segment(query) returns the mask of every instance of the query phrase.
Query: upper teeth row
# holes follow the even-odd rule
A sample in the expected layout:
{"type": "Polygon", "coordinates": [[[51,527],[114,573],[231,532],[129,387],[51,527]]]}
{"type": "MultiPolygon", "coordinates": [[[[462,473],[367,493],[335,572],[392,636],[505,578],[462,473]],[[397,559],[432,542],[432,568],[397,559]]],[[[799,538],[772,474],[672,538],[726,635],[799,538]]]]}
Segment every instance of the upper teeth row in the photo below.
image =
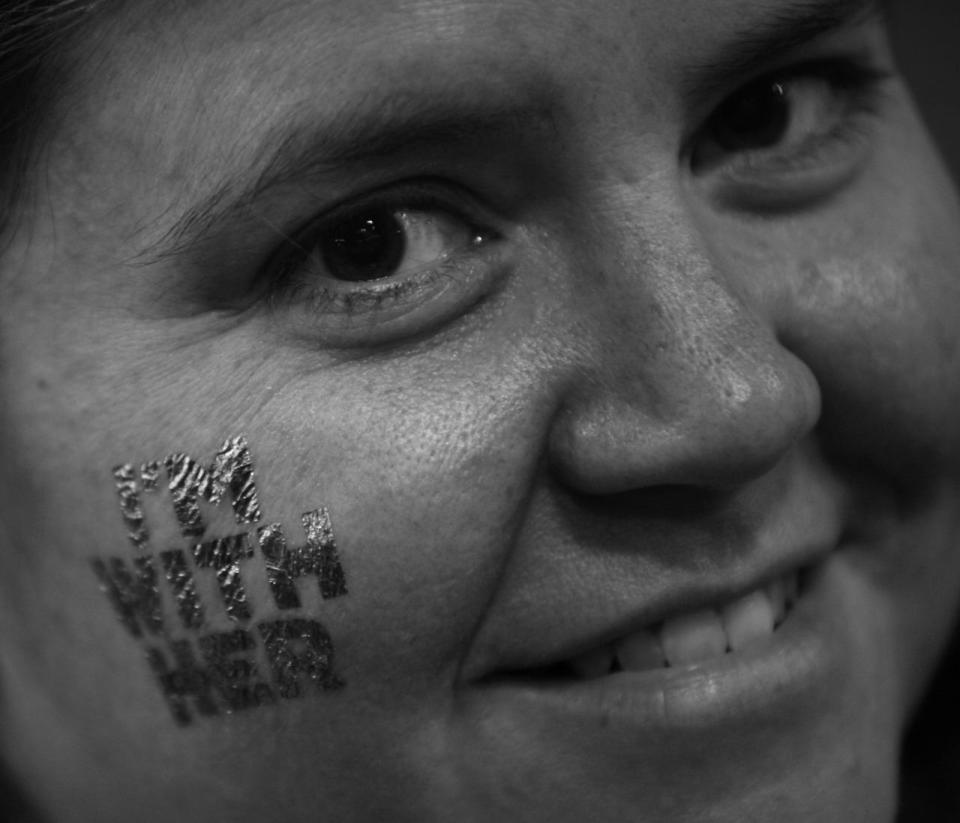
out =
{"type": "Polygon", "coordinates": [[[573,672],[584,678],[599,677],[615,670],[638,671],[670,666],[687,665],[722,655],[728,651],[740,651],[769,636],[783,620],[798,594],[798,573],[793,572],[718,609],[709,608],[667,619],[657,627],[642,629],[605,646],[583,654],[570,661],[573,672]]]}

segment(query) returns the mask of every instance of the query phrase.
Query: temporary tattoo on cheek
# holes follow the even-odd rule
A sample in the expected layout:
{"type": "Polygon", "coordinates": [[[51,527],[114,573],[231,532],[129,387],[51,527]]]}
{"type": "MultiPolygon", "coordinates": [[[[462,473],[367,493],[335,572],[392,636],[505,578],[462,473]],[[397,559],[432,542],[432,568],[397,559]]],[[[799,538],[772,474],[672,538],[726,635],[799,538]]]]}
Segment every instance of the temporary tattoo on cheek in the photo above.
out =
{"type": "Polygon", "coordinates": [[[152,461],[141,466],[141,482],[142,486],[145,491],[154,492],[159,489],[160,467],[159,461],[152,461]]]}
{"type": "Polygon", "coordinates": [[[113,474],[120,502],[122,517],[128,529],[128,538],[138,550],[146,547],[149,535],[146,525],[137,482],[137,473],[135,467],[130,464],[125,464],[114,467],[113,474]]]}
{"type": "Polygon", "coordinates": [[[205,530],[199,506],[199,498],[202,493],[206,496],[208,485],[208,477],[202,466],[186,455],[178,452],[166,458],[165,464],[169,481],[169,488],[175,512],[183,535],[189,537],[201,536],[205,530]]]}
{"type": "Polygon", "coordinates": [[[175,720],[182,725],[190,723],[192,719],[190,711],[191,703],[187,701],[192,699],[192,707],[199,714],[208,716],[219,714],[219,710],[213,698],[210,675],[197,663],[190,640],[174,640],[169,643],[170,655],[172,666],[160,648],[150,648],[146,651],[150,666],[159,682],[175,720]]]}
{"type": "Polygon", "coordinates": [[[214,688],[221,699],[232,712],[276,702],[276,697],[271,687],[261,679],[256,663],[248,655],[258,647],[252,635],[246,631],[238,629],[232,632],[207,635],[199,639],[199,647],[214,688]]]}
{"type": "Polygon", "coordinates": [[[122,622],[134,637],[140,637],[146,632],[159,635],[163,630],[163,618],[157,572],[152,557],[138,557],[133,559],[131,568],[124,559],[116,557],[96,558],[92,561],[93,568],[103,590],[114,607],[122,622]]]}
{"type": "Polygon", "coordinates": [[[262,518],[254,477],[252,461],[246,441],[242,436],[225,442],[216,456],[212,476],[215,487],[215,498],[213,502],[218,502],[225,487],[230,489],[236,521],[239,525],[258,523],[262,518]]]}
{"type": "Polygon", "coordinates": [[[345,682],[335,673],[332,640],[322,624],[315,620],[296,619],[261,622],[257,626],[257,633],[263,640],[275,686],[263,679],[255,657],[258,645],[252,633],[240,629],[226,633],[211,633],[198,638],[199,661],[191,640],[185,639],[171,641],[166,652],[159,648],[148,648],[147,658],[175,720],[183,726],[192,722],[194,714],[208,716],[235,712],[277,703],[279,697],[285,700],[301,698],[311,691],[316,693],[341,689],[345,682]]]}
{"type": "Polygon", "coordinates": [[[248,604],[240,573],[240,561],[253,557],[253,551],[248,534],[243,533],[202,543],[194,547],[193,555],[199,569],[215,569],[218,582],[226,611],[230,618],[236,621],[246,621],[252,617],[248,604]]]}
{"type": "MultiPolygon", "coordinates": [[[[256,617],[256,608],[243,583],[244,565],[258,557],[249,530],[196,542],[207,530],[200,504],[218,505],[229,493],[236,524],[249,526],[262,520],[253,462],[245,438],[226,439],[208,466],[179,451],[161,460],[116,466],[112,472],[128,537],[139,554],[129,560],[114,556],[92,559],[93,572],[117,615],[132,636],[150,644],[145,650],[148,663],[176,722],[185,725],[197,717],[232,713],[316,693],[338,690],[346,684],[334,668],[334,640],[320,621],[304,617],[259,620],[251,629],[200,633],[212,619],[246,623],[256,617]],[[161,494],[164,474],[173,516],[184,538],[192,539],[186,547],[170,547],[155,557],[147,553],[150,534],[142,506],[141,493],[161,494]],[[220,604],[204,603],[197,585],[198,573],[214,571],[220,604]],[[175,611],[187,636],[174,637],[163,616],[175,611]],[[162,569],[165,586],[161,588],[158,569],[162,569]]],[[[346,576],[339,556],[329,511],[321,506],[300,516],[306,543],[290,547],[279,522],[258,528],[257,542],[275,607],[286,612],[302,608],[296,581],[302,577],[315,576],[323,600],[347,595],[346,576]]]]}
{"type": "Polygon", "coordinates": [[[345,577],[339,559],[329,515],[325,507],[302,514],[302,524],[307,536],[307,545],[300,549],[300,564],[303,570],[318,576],[322,595],[325,599],[337,597],[347,593],[345,577]]]}
{"type": "Polygon", "coordinates": [[[225,442],[216,456],[212,466],[205,468],[196,460],[184,453],[175,453],[166,458],[165,463],[174,509],[184,537],[199,537],[207,530],[198,504],[201,498],[212,504],[218,504],[226,491],[230,491],[236,522],[242,525],[256,523],[261,517],[251,457],[245,439],[240,437],[225,442]]]}
{"type": "Polygon", "coordinates": [[[197,593],[194,578],[188,566],[185,552],[181,550],[173,550],[161,553],[161,559],[167,579],[173,595],[177,602],[178,612],[185,628],[192,629],[202,628],[204,621],[204,609],[197,593]]]}
{"type": "Polygon", "coordinates": [[[300,608],[301,604],[294,581],[295,575],[291,567],[293,565],[290,551],[287,547],[286,540],[280,524],[269,524],[258,529],[258,542],[265,559],[268,582],[277,607],[283,610],[300,608]]]}
{"type": "Polygon", "coordinates": [[[345,684],[333,671],[333,643],[321,624],[311,620],[293,619],[258,624],[258,629],[264,640],[276,680],[280,685],[281,697],[290,698],[300,696],[300,676],[304,675],[322,689],[327,690],[339,689],[345,684]]]}
{"type": "Polygon", "coordinates": [[[316,575],[323,599],[328,599],[347,594],[345,577],[339,559],[329,515],[325,507],[302,514],[302,523],[307,539],[307,544],[289,549],[280,524],[271,524],[258,529],[259,544],[267,562],[268,581],[277,606],[281,609],[299,608],[300,600],[294,583],[295,579],[305,575],[316,575]]]}

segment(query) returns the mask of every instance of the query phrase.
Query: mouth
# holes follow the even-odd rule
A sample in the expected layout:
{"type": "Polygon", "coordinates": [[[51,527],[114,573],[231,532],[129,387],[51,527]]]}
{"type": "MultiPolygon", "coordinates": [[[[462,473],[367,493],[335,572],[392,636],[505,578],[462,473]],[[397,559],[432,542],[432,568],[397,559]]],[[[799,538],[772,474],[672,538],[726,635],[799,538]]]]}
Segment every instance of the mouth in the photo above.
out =
{"type": "MultiPolygon", "coordinates": [[[[729,791],[759,777],[784,787],[798,780],[795,763],[848,762],[851,742],[874,721],[868,701],[879,668],[873,654],[886,629],[874,590],[866,582],[858,548],[840,536],[785,553],[765,567],[718,569],[697,579],[697,586],[671,586],[663,597],[649,597],[637,608],[590,600],[584,608],[551,613],[556,630],[545,620],[532,631],[515,621],[512,634],[502,632],[476,676],[463,682],[454,702],[458,740],[470,740],[470,751],[496,752],[490,792],[498,792],[518,775],[517,792],[541,774],[559,799],[556,816],[536,819],[560,819],[570,796],[565,787],[591,783],[618,789],[596,795],[610,800],[612,810],[604,819],[629,819],[633,804],[656,798],[703,793],[698,803],[740,802],[729,791]]],[[[469,773],[484,781],[488,773],[476,774],[471,759],[469,773]]]]}
{"type": "Polygon", "coordinates": [[[644,672],[703,664],[728,655],[745,653],[768,642],[790,615],[812,572],[808,569],[790,571],[729,601],[672,616],[560,661],[536,668],[498,674],[533,680],[568,679],[590,680],[621,672],[644,672]]]}
{"type": "Polygon", "coordinates": [[[500,668],[474,681],[470,702],[485,712],[504,711],[512,716],[545,717],[603,723],[617,716],[621,727],[682,734],[745,722],[747,717],[772,719],[815,707],[842,674],[845,647],[850,643],[843,616],[850,582],[835,552],[827,552],[760,582],[732,590],[730,594],[700,599],[687,609],[668,610],[664,617],[635,629],[629,627],[532,666],[500,668]]]}
{"type": "MultiPolygon", "coordinates": [[[[735,580],[718,580],[653,606],[658,611],[625,617],[619,624],[598,620],[552,646],[546,632],[526,634],[532,640],[526,661],[519,656],[465,685],[457,696],[458,729],[473,742],[471,750],[492,751],[509,766],[495,772],[498,787],[514,775],[560,775],[552,786],[564,799],[563,787],[589,780],[630,788],[626,794],[641,803],[653,787],[669,796],[703,789],[704,803],[727,797],[727,787],[741,784],[745,773],[791,783],[795,758],[846,758],[860,719],[846,727],[847,717],[859,712],[871,685],[874,642],[885,626],[875,620],[876,599],[856,558],[839,542],[781,566],[735,580]]],[[[621,807],[603,819],[628,819],[621,807]]]]}

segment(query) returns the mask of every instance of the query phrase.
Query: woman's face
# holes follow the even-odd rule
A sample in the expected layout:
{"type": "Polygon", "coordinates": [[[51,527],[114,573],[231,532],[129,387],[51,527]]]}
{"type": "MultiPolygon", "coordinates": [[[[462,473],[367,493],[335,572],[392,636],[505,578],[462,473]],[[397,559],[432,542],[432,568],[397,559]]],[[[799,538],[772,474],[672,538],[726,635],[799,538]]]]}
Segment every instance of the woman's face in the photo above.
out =
{"type": "Polygon", "coordinates": [[[3,721],[6,755],[25,785],[62,819],[521,821],[715,820],[878,821],[892,813],[899,734],[945,640],[960,586],[960,242],[957,203],[892,64],[881,22],[868,2],[760,0],[240,1],[125,6],[85,42],[51,124],[0,273],[3,721]]]}

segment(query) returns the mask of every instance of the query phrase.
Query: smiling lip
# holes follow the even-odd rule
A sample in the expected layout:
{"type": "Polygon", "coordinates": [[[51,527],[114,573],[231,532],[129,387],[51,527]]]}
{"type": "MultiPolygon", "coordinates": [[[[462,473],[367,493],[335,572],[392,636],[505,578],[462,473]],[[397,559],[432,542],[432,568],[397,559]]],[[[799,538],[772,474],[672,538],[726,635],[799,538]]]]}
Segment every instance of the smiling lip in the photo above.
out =
{"type": "Polygon", "coordinates": [[[777,562],[766,564],[763,568],[714,570],[706,580],[693,580],[688,585],[648,598],[635,609],[618,620],[600,615],[592,619],[595,609],[578,609],[571,603],[571,612],[583,613],[576,632],[566,630],[556,634],[541,630],[533,634],[531,642],[520,642],[526,635],[519,630],[515,633],[509,648],[498,647],[478,656],[461,674],[461,680],[471,683],[483,682],[506,677],[523,677],[544,672],[596,650],[601,649],[641,630],[657,628],[666,621],[706,609],[719,609],[775,581],[799,576],[804,582],[836,547],[836,538],[794,548],[782,554],[777,562]]]}
{"type": "MultiPolygon", "coordinates": [[[[840,597],[831,559],[820,554],[819,562],[803,566],[801,595],[774,632],[742,651],[728,651],[700,662],[670,667],[655,667],[642,671],[616,671],[584,679],[545,664],[542,668],[499,670],[472,682],[474,697],[483,701],[488,710],[498,704],[503,710],[534,714],[544,712],[606,723],[615,717],[628,726],[638,724],[647,730],[691,730],[791,706],[796,707],[815,698],[834,678],[842,656],[843,626],[832,625],[842,611],[835,598],[840,597]]],[[[631,631],[629,627],[602,635],[597,648],[631,631]]],[[[591,648],[578,643],[569,649],[571,658],[591,648]]],[[[717,605],[759,585],[754,585],[731,595],[712,600],[717,605]]],[[[558,655],[553,662],[564,660],[558,655]]]]}

